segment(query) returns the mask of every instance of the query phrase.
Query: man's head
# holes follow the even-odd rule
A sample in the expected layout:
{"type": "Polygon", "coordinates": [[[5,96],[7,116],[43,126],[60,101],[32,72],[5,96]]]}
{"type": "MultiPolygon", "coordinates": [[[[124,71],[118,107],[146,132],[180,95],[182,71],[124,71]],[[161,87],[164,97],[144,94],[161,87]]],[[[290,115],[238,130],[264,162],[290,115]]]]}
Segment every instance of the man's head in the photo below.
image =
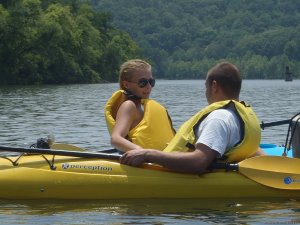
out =
{"type": "Polygon", "coordinates": [[[211,104],[218,101],[234,99],[232,100],[239,100],[239,96],[241,88],[242,80],[239,69],[234,65],[228,62],[223,62],[217,64],[208,71],[206,79],[206,95],[208,103],[211,104]]]}

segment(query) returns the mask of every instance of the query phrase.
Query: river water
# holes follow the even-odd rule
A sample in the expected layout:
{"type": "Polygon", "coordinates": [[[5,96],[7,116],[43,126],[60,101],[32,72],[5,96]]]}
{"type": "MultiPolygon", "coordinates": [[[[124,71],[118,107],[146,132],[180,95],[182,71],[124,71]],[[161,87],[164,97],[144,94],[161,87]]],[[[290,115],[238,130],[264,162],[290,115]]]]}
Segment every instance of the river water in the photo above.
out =
{"type": "MultiPolygon", "coordinates": [[[[175,224],[220,224],[300,224],[300,204],[298,200],[292,199],[275,200],[271,199],[228,199],[224,200],[171,200],[73,201],[0,201],[0,223],[7,224],[175,224]]],[[[26,147],[35,142],[37,138],[44,137],[50,134],[55,136],[56,141],[73,144],[93,151],[111,148],[104,117],[104,106],[106,101],[114,91],[118,89],[118,84],[69,85],[45,86],[0,86],[0,145],[16,147],[26,147]]],[[[242,87],[241,98],[251,105],[257,114],[260,120],[266,123],[288,119],[300,111],[299,103],[300,99],[300,80],[285,82],[281,80],[245,80],[242,87]]],[[[207,104],[205,97],[205,86],[203,80],[188,80],[174,81],[158,80],[151,96],[165,106],[168,110],[176,129],[192,115],[207,104]]],[[[280,145],[285,144],[287,125],[266,128],[262,134],[262,142],[280,145]]]]}

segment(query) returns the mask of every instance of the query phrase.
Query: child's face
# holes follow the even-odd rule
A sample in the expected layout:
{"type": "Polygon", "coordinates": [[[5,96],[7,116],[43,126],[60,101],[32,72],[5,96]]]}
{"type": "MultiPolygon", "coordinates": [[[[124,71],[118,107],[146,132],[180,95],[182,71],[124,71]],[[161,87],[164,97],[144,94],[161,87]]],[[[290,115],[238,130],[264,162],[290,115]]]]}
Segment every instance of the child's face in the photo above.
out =
{"type": "Polygon", "coordinates": [[[130,81],[123,81],[125,82],[124,84],[127,89],[137,96],[142,98],[143,99],[149,98],[153,85],[154,87],[155,82],[153,79],[151,70],[145,69],[140,69],[133,73],[132,77],[130,81]]]}

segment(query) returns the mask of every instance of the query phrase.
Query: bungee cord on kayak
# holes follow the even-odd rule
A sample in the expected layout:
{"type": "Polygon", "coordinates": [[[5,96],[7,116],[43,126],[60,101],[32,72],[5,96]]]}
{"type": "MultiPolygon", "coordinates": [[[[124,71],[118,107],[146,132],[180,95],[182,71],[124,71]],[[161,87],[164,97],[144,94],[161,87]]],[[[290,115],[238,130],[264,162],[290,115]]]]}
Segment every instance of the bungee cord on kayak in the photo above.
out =
{"type": "MultiPolygon", "coordinates": [[[[300,113],[298,113],[292,117],[289,123],[288,130],[286,138],[285,146],[284,147],[284,151],[282,155],[285,156],[287,155],[287,152],[291,150],[292,142],[297,142],[297,137],[298,139],[298,144],[300,139],[299,135],[294,136],[295,134],[300,132],[300,122],[299,124],[300,117],[300,113]]],[[[300,146],[299,146],[296,144],[294,144],[293,147],[293,156],[295,157],[299,157],[300,155],[300,146]]]]}

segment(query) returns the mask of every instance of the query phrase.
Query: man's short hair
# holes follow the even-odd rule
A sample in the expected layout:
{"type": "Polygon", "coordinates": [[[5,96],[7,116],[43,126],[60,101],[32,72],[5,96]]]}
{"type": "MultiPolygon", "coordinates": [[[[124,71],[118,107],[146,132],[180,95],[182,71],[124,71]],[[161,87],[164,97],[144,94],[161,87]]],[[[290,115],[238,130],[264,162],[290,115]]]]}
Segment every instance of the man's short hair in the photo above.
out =
{"type": "Polygon", "coordinates": [[[239,97],[242,81],[241,75],[239,69],[234,65],[228,62],[222,62],[217,64],[208,71],[207,78],[207,85],[211,85],[214,80],[219,84],[223,91],[227,96],[231,98],[235,98],[239,97]]]}

